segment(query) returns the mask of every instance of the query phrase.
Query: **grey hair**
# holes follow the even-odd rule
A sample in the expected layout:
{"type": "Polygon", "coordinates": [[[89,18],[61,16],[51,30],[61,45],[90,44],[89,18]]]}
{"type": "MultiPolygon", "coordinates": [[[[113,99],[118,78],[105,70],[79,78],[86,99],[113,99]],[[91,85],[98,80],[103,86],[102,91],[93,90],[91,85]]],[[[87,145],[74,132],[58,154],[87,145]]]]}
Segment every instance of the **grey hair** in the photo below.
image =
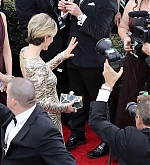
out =
{"type": "Polygon", "coordinates": [[[136,114],[140,116],[142,119],[144,125],[149,126],[150,126],[150,96],[140,95],[137,100],[137,107],[136,114]]]}

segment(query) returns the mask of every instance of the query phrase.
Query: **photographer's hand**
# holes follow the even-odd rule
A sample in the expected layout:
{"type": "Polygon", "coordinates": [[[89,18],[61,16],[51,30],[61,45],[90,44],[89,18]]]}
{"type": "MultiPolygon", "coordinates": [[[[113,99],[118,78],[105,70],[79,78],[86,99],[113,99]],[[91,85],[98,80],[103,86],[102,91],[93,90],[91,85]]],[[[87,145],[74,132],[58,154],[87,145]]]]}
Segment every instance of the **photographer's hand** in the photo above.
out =
{"type": "Polygon", "coordinates": [[[150,56],[150,43],[144,43],[142,47],[142,51],[149,56],[150,56]]]}
{"type": "Polygon", "coordinates": [[[103,74],[105,81],[105,85],[109,87],[113,88],[113,87],[118,79],[120,78],[123,72],[123,70],[122,66],[119,72],[115,72],[111,66],[109,64],[107,58],[104,64],[104,69],[103,74]]]}

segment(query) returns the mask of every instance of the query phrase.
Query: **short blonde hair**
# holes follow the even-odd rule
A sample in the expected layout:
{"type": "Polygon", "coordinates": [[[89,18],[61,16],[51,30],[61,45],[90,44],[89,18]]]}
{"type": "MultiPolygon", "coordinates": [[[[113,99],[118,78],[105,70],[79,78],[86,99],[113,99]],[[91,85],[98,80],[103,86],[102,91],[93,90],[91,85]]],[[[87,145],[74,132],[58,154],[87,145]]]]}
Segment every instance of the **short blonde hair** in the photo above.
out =
{"type": "Polygon", "coordinates": [[[39,13],[41,14],[37,14],[32,17],[28,24],[28,38],[26,40],[27,42],[35,45],[39,45],[44,41],[44,37],[46,36],[50,37],[54,37],[56,35],[57,31],[57,25],[56,23],[48,14],[44,13],[39,13]]]}

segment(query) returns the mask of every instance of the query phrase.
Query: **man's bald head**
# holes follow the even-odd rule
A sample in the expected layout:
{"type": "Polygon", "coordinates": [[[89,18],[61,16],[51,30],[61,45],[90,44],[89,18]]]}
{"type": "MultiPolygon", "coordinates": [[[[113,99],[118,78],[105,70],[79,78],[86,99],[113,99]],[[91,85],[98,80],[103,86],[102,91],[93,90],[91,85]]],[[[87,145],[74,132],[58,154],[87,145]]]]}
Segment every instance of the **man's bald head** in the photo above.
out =
{"type": "Polygon", "coordinates": [[[7,95],[9,95],[9,97],[14,98],[22,107],[26,107],[26,108],[30,107],[34,105],[36,101],[35,89],[33,83],[28,79],[17,77],[19,78],[14,78],[8,83],[7,90],[7,95]]]}

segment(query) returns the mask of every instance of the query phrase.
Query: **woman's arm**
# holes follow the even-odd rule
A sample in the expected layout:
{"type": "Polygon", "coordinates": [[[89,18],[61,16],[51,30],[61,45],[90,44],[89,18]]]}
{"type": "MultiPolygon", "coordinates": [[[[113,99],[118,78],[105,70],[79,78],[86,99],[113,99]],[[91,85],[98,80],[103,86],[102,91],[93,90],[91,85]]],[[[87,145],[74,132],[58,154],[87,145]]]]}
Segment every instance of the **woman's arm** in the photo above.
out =
{"type": "Polygon", "coordinates": [[[64,60],[74,56],[74,54],[71,54],[72,50],[75,48],[78,43],[76,40],[76,37],[72,37],[72,38],[67,48],[67,49],[60,53],[51,60],[50,61],[46,63],[51,69],[52,71],[54,69],[64,60]]]}
{"type": "Polygon", "coordinates": [[[4,13],[1,13],[5,28],[5,36],[4,43],[3,54],[5,66],[6,71],[8,75],[12,75],[12,59],[10,47],[9,42],[7,28],[6,15],[5,17],[4,13]]]}
{"type": "MultiPolygon", "coordinates": [[[[36,93],[36,97],[37,101],[43,108],[44,109],[48,112],[59,113],[63,112],[67,113],[74,112],[74,108],[71,106],[73,105],[75,101],[72,102],[68,104],[62,104],[58,102],[59,103],[53,102],[52,102],[50,97],[48,97],[46,92],[47,88],[47,84],[45,83],[47,80],[48,76],[46,73],[47,71],[45,67],[43,67],[43,64],[35,61],[31,61],[31,59],[25,59],[22,57],[23,49],[20,54],[20,60],[21,72],[22,70],[23,77],[30,79],[30,81],[32,81],[34,85],[36,93]]],[[[49,84],[49,88],[54,88],[50,86],[49,84]]],[[[54,97],[53,95],[52,97],[54,97]]]]}
{"type": "Polygon", "coordinates": [[[127,51],[131,51],[130,44],[131,46],[131,39],[129,35],[128,36],[129,28],[129,18],[128,13],[132,11],[134,6],[136,6],[135,2],[132,0],[130,0],[127,4],[124,10],[124,12],[120,23],[118,29],[118,33],[124,44],[124,49],[127,51]]]}
{"type": "Polygon", "coordinates": [[[120,0],[116,1],[118,2],[118,8],[117,12],[115,16],[115,20],[114,20],[117,27],[119,26],[121,19],[120,6],[120,0]]]}
{"type": "Polygon", "coordinates": [[[6,76],[0,72],[0,80],[5,81],[6,76]]]}

